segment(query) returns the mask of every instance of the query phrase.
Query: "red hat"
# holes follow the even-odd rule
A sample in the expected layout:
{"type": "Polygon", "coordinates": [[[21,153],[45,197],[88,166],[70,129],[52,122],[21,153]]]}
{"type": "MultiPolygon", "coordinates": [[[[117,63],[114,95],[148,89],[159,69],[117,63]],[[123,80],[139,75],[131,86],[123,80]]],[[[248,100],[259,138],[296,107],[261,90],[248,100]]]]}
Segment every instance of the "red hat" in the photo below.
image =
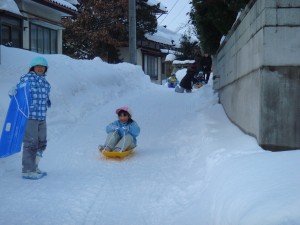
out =
{"type": "Polygon", "coordinates": [[[124,106],[121,107],[117,109],[116,110],[116,114],[117,114],[122,110],[128,112],[131,117],[132,117],[132,113],[130,109],[128,107],[124,106]]]}

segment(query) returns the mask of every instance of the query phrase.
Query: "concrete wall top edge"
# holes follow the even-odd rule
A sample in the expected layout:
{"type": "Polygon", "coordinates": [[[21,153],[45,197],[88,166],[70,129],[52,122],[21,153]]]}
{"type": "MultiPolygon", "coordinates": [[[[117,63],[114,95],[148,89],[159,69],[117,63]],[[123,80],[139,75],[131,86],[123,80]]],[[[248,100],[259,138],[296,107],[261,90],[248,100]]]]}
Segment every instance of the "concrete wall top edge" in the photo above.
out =
{"type": "Polygon", "coordinates": [[[290,1],[284,0],[258,0],[256,1],[261,2],[261,4],[265,7],[279,8],[282,7],[300,7],[300,1],[298,0],[288,0],[290,1]]]}
{"type": "MultiPolygon", "coordinates": [[[[262,1],[274,4],[282,1],[266,0],[258,0],[252,7],[249,12],[244,12],[245,14],[242,21],[240,21],[235,25],[232,28],[228,33],[225,40],[219,48],[217,54],[221,51],[225,50],[226,51],[234,45],[236,44],[237,40],[244,36],[243,39],[245,43],[258,32],[261,28],[268,26],[284,26],[291,27],[291,26],[295,27],[300,26],[300,8],[279,8],[275,10],[272,8],[264,8],[262,1]]],[[[296,0],[300,4],[300,0],[296,0]]],[[[287,6],[288,4],[284,1],[287,6]]]]}

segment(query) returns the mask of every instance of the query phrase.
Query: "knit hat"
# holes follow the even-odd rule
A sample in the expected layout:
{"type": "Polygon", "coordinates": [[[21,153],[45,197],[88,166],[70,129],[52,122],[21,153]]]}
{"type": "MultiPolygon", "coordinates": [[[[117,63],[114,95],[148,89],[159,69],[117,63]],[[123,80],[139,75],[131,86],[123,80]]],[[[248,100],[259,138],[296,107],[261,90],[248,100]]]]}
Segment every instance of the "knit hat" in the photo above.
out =
{"type": "Polygon", "coordinates": [[[122,110],[128,112],[128,113],[132,118],[132,113],[130,109],[128,107],[124,106],[121,107],[117,109],[116,110],[116,114],[117,114],[122,110]]]}
{"type": "Polygon", "coordinates": [[[48,63],[46,59],[43,57],[36,57],[32,59],[30,65],[30,67],[33,67],[38,65],[48,67],[48,63]]]}

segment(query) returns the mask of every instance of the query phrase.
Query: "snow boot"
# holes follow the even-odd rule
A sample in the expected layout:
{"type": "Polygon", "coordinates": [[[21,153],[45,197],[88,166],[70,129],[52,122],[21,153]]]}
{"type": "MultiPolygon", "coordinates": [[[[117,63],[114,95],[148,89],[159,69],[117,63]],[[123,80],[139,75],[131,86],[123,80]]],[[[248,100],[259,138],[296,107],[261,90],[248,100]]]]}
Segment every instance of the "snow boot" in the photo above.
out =
{"type": "Polygon", "coordinates": [[[44,153],[42,151],[38,151],[36,155],[35,161],[36,167],[36,173],[39,174],[43,174],[44,177],[45,175],[46,177],[47,173],[42,171],[38,168],[38,165],[42,157],[42,153],[44,153]]]}
{"type": "Polygon", "coordinates": [[[103,145],[100,145],[99,144],[98,149],[101,153],[104,149],[104,146],[103,145]]]}
{"type": "Polygon", "coordinates": [[[23,171],[22,176],[23,179],[36,180],[43,178],[45,176],[47,176],[43,173],[38,174],[37,172],[26,172],[24,173],[23,171]]]}
{"type": "Polygon", "coordinates": [[[184,88],[180,87],[181,86],[176,86],[175,88],[175,92],[180,93],[184,93],[184,88]]]}
{"type": "Polygon", "coordinates": [[[110,148],[106,146],[106,147],[102,145],[100,145],[99,144],[98,149],[101,153],[102,151],[106,152],[110,152],[112,150],[110,148]]]}

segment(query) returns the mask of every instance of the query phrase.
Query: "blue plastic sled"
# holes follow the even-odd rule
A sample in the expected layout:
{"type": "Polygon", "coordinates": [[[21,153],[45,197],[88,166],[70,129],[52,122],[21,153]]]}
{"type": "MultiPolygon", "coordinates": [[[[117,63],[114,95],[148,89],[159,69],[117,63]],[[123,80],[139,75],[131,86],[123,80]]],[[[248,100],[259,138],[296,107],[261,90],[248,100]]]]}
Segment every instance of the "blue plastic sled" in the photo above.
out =
{"type": "Polygon", "coordinates": [[[23,137],[25,132],[27,122],[29,114],[29,104],[31,100],[30,97],[29,84],[23,84],[18,86],[16,95],[12,96],[6,117],[0,141],[0,158],[9,156],[13,154],[21,151],[23,137]]]}
{"type": "Polygon", "coordinates": [[[175,88],[176,86],[177,85],[173,85],[168,83],[168,87],[171,88],[175,88]]]}

